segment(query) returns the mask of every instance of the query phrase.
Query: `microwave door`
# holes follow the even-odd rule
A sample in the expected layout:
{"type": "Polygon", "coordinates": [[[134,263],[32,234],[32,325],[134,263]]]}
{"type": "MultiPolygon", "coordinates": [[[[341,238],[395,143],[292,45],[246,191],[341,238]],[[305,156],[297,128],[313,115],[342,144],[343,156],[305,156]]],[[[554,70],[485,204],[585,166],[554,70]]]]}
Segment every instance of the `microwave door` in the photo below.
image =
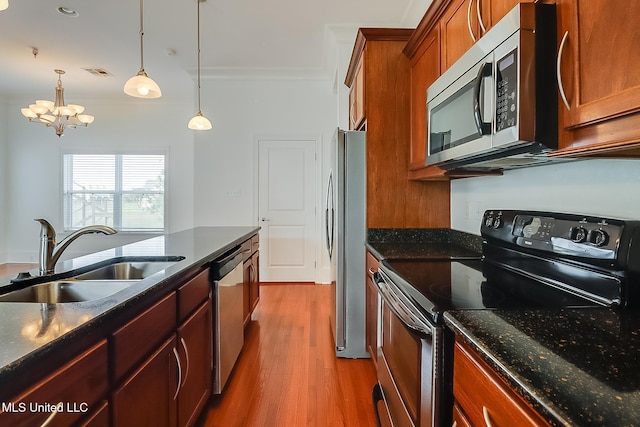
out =
{"type": "Polygon", "coordinates": [[[492,141],[491,133],[493,104],[492,62],[490,55],[470,69],[454,82],[428,102],[428,123],[427,164],[440,164],[447,161],[463,159],[490,150],[492,141]]]}

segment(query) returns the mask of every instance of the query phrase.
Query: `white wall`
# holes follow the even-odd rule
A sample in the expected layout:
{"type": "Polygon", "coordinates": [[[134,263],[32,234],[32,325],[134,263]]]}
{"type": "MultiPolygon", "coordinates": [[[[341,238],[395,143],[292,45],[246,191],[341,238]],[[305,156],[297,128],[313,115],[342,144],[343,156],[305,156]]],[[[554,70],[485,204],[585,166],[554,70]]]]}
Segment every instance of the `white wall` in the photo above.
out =
{"type": "MultiPolygon", "coordinates": [[[[195,225],[258,225],[256,185],[257,159],[254,152],[255,139],[262,137],[303,137],[320,138],[319,156],[330,141],[336,126],[336,107],[331,80],[297,79],[209,79],[202,84],[203,98],[202,111],[212,122],[214,130],[196,135],[194,148],[195,158],[195,225]]],[[[327,166],[318,160],[318,181],[317,201],[319,207],[323,205],[323,177],[327,166]]],[[[320,264],[324,264],[320,231],[322,216],[317,215],[317,254],[320,264]]]]}
{"type": "MultiPolygon", "coordinates": [[[[123,95],[123,99],[101,100],[97,99],[73,100],[87,107],[87,112],[95,115],[95,122],[87,128],[68,129],[62,138],[58,138],[52,129],[39,124],[30,123],[20,114],[20,104],[10,104],[6,112],[8,127],[8,189],[6,197],[6,205],[2,211],[8,214],[6,237],[8,254],[5,260],[11,262],[36,262],[38,257],[39,226],[33,218],[47,218],[57,230],[62,230],[61,183],[61,154],[63,150],[77,148],[84,150],[142,150],[150,148],[164,148],[168,149],[167,191],[171,200],[168,213],[168,232],[193,227],[193,132],[187,128],[187,122],[194,112],[191,101],[181,103],[151,100],[136,100],[123,95]]],[[[92,235],[84,236],[70,246],[63,259],[111,247],[117,246],[149,236],[138,234],[134,235],[121,233],[114,236],[92,235]]]]}
{"type": "Polygon", "coordinates": [[[604,160],[594,159],[508,171],[502,176],[471,178],[451,181],[451,228],[476,234],[480,234],[480,224],[482,213],[487,209],[517,209],[565,212],[624,219],[640,219],[640,160],[604,160]]]}
{"type": "Polygon", "coordinates": [[[6,261],[7,255],[7,240],[6,233],[7,221],[6,194],[8,177],[7,173],[8,155],[7,139],[8,135],[7,102],[5,98],[0,95],[0,264],[6,261]]]}

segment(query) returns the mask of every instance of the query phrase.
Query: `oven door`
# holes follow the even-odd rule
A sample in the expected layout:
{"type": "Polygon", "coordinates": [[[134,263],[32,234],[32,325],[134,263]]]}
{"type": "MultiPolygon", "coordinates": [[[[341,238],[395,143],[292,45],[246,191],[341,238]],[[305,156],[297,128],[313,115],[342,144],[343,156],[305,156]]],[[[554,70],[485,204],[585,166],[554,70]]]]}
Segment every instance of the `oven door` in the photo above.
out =
{"type": "Polygon", "coordinates": [[[477,63],[470,65],[462,75],[454,74],[460,66],[451,69],[429,88],[427,95],[428,127],[427,131],[428,141],[427,164],[438,164],[452,160],[457,160],[483,153],[490,150],[492,146],[493,88],[493,54],[491,53],[477,63]]]}
{"type": "Polygon", "coordinates": [[[384,403],[384,411],[379,411],[380,405],[376,406],[380,419],[388,421],[382,423],[398,427],[411,426],[440,426],[444,420],[439,407],[440,403],[441,377],[436,370],[440,366],[437,362],[442,332],[441,328],[434,326],[388,278],[379,272],[374,277],[382,302],[380,329],[381,338],[378,349],[378,381],[384,403]]]}

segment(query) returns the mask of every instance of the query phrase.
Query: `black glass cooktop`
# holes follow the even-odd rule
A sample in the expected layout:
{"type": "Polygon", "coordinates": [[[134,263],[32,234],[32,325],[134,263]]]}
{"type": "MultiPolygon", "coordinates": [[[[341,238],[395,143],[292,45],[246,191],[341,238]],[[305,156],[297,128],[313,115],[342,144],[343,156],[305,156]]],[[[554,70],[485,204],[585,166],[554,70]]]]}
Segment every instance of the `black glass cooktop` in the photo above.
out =
{"type": "Polygon", "coordinates": [[[527,308],[539,308],[584,307],[601,305],[593,301],[515,273],[481,260],[450,261],[446,260],[386,260],[381,263],[380,270],[435,321],[439,322],[441,316],[444,311],[458,309],[527,308]]]}

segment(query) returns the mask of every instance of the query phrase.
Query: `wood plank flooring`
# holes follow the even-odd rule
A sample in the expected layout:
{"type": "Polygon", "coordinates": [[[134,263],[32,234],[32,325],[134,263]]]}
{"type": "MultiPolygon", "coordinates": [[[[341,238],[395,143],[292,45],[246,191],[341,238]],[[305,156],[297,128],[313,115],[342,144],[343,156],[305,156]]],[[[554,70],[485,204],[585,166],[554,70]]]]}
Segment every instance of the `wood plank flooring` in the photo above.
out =
{"type": "Polygon", "coordinates": [[[213,396],[198,425],[202,427],[268,426],[306,427],[337,426],[376,426],[371,398],[372,388],[376,381],[375,367],[370,359],[336,359],[329,323],[331,286],[310,284],[279,284],[260,286],[260,301],[253,316],[254,320],[246,330],[245,345],[232,375],[222,397],[213,396]]]}

